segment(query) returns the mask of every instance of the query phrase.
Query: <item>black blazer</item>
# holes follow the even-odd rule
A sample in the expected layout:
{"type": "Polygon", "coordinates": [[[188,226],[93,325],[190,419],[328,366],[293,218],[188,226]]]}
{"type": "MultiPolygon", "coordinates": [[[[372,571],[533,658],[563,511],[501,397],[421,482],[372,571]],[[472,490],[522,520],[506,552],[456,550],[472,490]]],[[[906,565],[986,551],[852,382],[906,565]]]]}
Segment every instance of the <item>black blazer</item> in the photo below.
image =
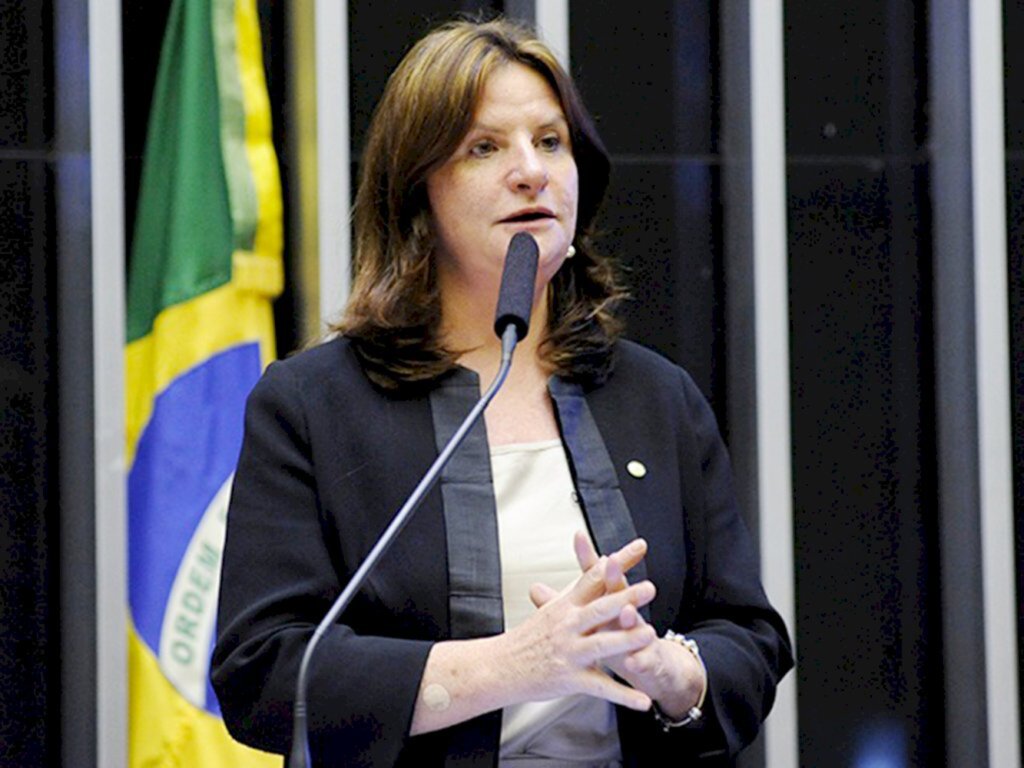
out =
{"type": "MultiPolygon", "coordinates": [[[[385,395],[367,380],[347,339],[337,339],[270,367],[254,390],[247,405],[244,441],[229,511],[212,679],[229,731],[241,741],[268,751],[287,752],[297,666],[312,630],[438,452],[429,397],[385,395]]],[[[617,710],[625,765],[662,765],[666,739],[685,764],[731,764],[731,757],[753,738],[772,704],[778,679],[793,665],[785,627],[765,597],[759,581],[757,559],[735,503],[728,459],[710,409],[687,373],[634,343],[620,342],[612,377],[583,396],[604,442],[636,531],[648,540],[647,575],[659,587],[649,618],[659,633],[671,628],[697,639],[708,671],[709,687],[702,726],[663,733],[649,714],[617,710]],[[648,472],[638,479],[625,470],[630,460],[642,461],[648,472]]],[[[449,580],[442,495],[436,486],[334,630],[325,635],[311,667],[309,702],[312,747],[326,765],[494,765],[501,713],[492,713],[451,729],[413,738],[407,736],[422,671],[432,643],[450,637],[449,580]]]]}

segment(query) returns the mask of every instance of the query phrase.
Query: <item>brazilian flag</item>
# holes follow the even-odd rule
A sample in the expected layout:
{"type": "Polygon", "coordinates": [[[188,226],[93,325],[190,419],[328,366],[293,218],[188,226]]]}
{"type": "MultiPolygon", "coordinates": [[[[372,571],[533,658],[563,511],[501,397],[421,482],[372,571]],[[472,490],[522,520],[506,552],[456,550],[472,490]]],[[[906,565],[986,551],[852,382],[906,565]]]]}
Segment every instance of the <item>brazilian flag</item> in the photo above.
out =
{"type": "Polygon", "coordinates": [[[280,758],[244,748],[229,738],[208,681],[228,497],[241,443],[245,397],[275,353],[271,301],[282,289],[282,207],[277,163],[272,143],[255,0],[173,0],[164,39],[149,125],[128,283],[126,356],[129,574],[129,766],[237,766],[280,765],[280,758]]]}

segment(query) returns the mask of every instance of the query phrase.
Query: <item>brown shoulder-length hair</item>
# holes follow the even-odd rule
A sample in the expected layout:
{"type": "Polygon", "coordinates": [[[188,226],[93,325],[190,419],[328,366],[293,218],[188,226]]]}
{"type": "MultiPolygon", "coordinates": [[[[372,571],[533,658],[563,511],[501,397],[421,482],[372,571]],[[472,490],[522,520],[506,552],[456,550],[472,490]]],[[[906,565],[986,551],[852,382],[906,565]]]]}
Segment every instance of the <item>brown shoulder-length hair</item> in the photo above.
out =
{"type": "Polygon", "coordinates": [[[414,45],[390,77],[370,125],[354,209],[356,275],[344,318],[330,330],[348,335],[371,380],[390,390],[435,379],[456,365],[457,352],[445,348],[440,338],[441,308],[434,261],[434,236],[426,187],[427,175],[452,155],[468,131],[485,82],[496,69],[509,63],[523,64],[542,75],[557,94],[568,123],[579,184],[575,258],[567,259],[552,281],[549,293],[549,328],[540,353],[560,376],[585,384],[601,383],[611,370],[613,344],[621,329],[611,310],[624,293],[611,260],[597,253],[592,244],[594,222],[609,183],[609,157],[572,81],[549,49],[526,28],[501,19],[487,22],[454,21],[437,28],[414,45]]]}

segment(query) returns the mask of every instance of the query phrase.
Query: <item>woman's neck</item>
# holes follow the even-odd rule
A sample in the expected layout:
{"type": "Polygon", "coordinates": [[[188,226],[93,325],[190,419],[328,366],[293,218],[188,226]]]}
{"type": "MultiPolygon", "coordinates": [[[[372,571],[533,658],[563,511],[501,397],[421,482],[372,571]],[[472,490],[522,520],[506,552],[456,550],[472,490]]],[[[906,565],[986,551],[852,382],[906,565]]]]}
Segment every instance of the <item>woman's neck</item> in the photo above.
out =
{"type": "MultiPolygon", "coordinates": [[[[538,353],[547,328],[547,304],[543,292],[539,300],[535,299],[528,336],[518,344],[507,380],[485,413],[490,445],[537,441],[559,437],[552,403],[547,391],[547,383],[551,370],[538,353]]],[[[481,291],[470,295],[461,295],[455,291],[442,290],[442,334],[446,348],[462,351],[457,362],[479,375],[481,388],[486,388],[496,375],[500,365],[501,345],[493,330],[494,308],[497,295],[480,300],[481,291]]]]}
{"type": "MultiPolygon", "coordinates": [[[[483,380],[496,374],[500,363],[501,342],[494,331],[494,321],[497,298],[497,287],[490,290],[460,290],[458,285],[441,285],[441,334],[446,348],[460,352],[459,363],[477,372],[483,380]]],[[[545,368],[538,352],[546,331],[548,315],[546,296],[542,291],[534,300],[528,335],[517,346],[512,372],[534,367],[541,369],[545,368]]],[[[544,381],[549,372],[545,372],[544,381]]]]}

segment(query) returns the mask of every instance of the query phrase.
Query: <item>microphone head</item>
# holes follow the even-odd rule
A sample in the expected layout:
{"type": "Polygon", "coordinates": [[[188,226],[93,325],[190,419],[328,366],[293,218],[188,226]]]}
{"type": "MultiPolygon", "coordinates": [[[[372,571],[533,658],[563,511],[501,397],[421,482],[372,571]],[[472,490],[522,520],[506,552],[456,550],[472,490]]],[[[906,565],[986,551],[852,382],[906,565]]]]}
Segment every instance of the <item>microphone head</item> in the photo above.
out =
{"type": "Polygon", "coordinates": [[[511,238],[506,255],[497,306],[494,327],[497,337],[502,338],[505,330],[509,324],[515,324],[518,339],[523,339],[527,335],[533,302],[539,253],[538,246],[533,236],[526,232],[518,232],[511,238]]]}

